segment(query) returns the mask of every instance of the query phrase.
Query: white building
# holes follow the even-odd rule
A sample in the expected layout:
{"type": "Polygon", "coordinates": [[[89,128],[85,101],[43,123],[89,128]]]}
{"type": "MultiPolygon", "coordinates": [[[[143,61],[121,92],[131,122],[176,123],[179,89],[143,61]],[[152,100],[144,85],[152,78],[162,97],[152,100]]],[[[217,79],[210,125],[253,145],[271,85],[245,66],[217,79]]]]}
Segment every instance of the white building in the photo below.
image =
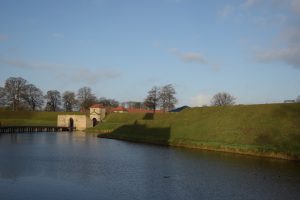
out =
{"type": "Polygon", "coordinates": [[[106,110],[102,104],[95,104],[91,106],[90,109],[90,119],[94,121],[97,120],[97,122],[101,122],[105,117],[106,113],[106,110]]]}

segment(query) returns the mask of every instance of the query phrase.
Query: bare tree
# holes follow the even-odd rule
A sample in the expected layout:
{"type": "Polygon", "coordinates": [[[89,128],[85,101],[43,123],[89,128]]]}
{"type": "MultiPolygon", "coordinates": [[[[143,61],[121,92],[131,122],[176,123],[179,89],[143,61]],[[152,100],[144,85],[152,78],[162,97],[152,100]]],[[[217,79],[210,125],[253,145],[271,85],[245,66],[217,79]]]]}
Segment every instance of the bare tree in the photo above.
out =
{"type": "Polygon", "coordinates": [[[63,101],[63,105],[65,109],[65,111],[70,112],[72,112],[75,107],[76,107],[77,101],[75,97],[75,93],[70,91],[65,91],[63,94],[63,98],[62,96],[63,101]]]}
{"type": "Polygon", "coordinates": [[[236,98],[230,94],[225,92],[220,92],[216,94],[215,94],[212,99],[211,104],[214,106],[218,106],[233,105],[235,104],[235,100],[236,98]]]}
{"type": "Polygon", "coordinates": [[[299,103],[300,103],[300,95],[296,98],[296,102],[299,103]]]}
{"type": "Polygon", "coordinates": [[[119,106],[119,102],[114,99],[109,99],[104,97],[100,97],[98,101],[98,103],[99,103],[106,107],[115,107],[119,106]]]}
{"type": "Polygon", "coordinates": [[[156,109],[159,104],[159,88],[156,86],[154,86],[149,92],[148,90],[148,94],[145,100],[144,99],[144,103],[146,106],[147,107],[155,112],[156,109]]]}
{"type": "Polygon", "coordinates": [[[173,85],[171,84],[170,84],[163,86],[160,90],[159,94],[159,98],[161,107],[165,112],[168,111],[169,111],[175,107],[175,105],[178,101],[176,97],[175,96],[176,92],[173,85]]]}
{"type": "Polygon", "coordinates": [[[5,91],[7,102],[9,104],[12,106],[12,110],[14,111],[18,110],[21,104],[22,94],[24,93],[25,87],[27,81],[24,79],[20,77],[11,77],[6,80],[4,89],[5,91]]]}
{"type": "Polygon", "coordinates": [[[32,84],[27,84],[26,86],[25,84],[24,93],[22,95],[22,99],[27,103],[31,110],[34,111],[37,109],[35,108],[41,108],[44,102],[44,99],[43,92],[38,88],[34,85],[32,84]]]}
{"type": "Polygon", "coordinates": [[[77,98],[80,106],[80,108],[87,109],[93,104],[97,102],[96,97],[92,92],[91,88],[87,87],[83,87],[79,89],[77,94],[77,98]]]}
{"type": "Polygon", "coordinates": [[[5,91],[6,90],[2,87],[0,87],[0,106],[5,106],[7,103],[5,91]]]}
{"type": "Polygon", "coordinates": [[[49,111],[56,111],[58,110],[60,105],[61,105],[61,96],[59,91],[55,90],[52,90],[48,91],[45,97],[46,101],[47,99],[46,110],[49,111]]]}

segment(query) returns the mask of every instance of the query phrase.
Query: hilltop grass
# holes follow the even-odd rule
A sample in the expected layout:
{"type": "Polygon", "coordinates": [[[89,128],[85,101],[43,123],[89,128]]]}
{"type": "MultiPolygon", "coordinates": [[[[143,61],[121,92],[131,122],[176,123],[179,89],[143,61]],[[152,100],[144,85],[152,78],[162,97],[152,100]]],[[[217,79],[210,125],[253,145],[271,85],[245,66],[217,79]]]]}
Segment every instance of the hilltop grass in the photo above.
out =
{"type": "Polygon", "coordinates": [[[173,146],[180,146],[212,150],[234,152],[238,153],[300,160],[300,104],[268,104],[266,105],[249,105],[218,107],[210,107],[187,109],[179,113],[165,113],[152,115],[124,113],[116,113],[109,115],[104,123],[88,130],[100,133],[99,137],[113,138],[138,142],[144,142],[162,144],[173,146]]]}
{"type": "Polygon", "coordinates": [[[22,111],[14,112],[10,111],[6,111],[0,110],[0,122],[2,126],[56,126],[57,124],[57,115],[62,114],[80,114],[77,112],[40,112],[22,111]]]}

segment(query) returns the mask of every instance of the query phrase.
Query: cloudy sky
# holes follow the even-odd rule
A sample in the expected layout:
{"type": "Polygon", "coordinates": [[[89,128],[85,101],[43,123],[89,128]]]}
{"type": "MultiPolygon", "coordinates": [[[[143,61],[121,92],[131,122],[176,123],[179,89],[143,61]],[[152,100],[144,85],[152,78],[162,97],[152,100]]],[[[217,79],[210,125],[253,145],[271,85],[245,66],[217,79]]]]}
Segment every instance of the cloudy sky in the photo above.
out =
{"type": "Polygon", "coordinates": [[[300,93],[300,0],[218,0],[212,1],[194,0],[27,0],[0,0],[0,85],[3,86],[6,78],[21,76],[44,91],[56,89],[62,92],[68,90],[77,91],[80,87],[89,86],[98,97],[104,96],[122,101],[132,100],[142,101],[153,86],[160,86],[171,83],[175,86],[180,105],[200,106],[209,103],[211,98],[215,93],[225,91],[237,97],[237,103],[248,104],[281,102],[285,99],[295,99],[300,93]]]}

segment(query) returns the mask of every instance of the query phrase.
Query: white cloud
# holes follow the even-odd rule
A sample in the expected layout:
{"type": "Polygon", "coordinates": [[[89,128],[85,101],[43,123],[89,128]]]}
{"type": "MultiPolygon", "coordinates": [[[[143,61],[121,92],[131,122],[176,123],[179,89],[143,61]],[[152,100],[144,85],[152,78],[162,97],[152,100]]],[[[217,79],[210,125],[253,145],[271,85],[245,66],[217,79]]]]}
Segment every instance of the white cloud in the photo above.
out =
{"type": "Polygon", "coordinates": [[[199,53],[195,52],[189,52],[185,53],[182,53],[180,56],[183,61],[188,62],[198,62],[202,64],[207,64],[207,61],[205,57],[199,53]]]}
{"type": "Polygon", "coordinates": [[[239,6],[243,9],[247,9],[252,7],[256,4],[260,2],[260,0],[247,0],[239,6]]]}
{"type": "Polygon", "coordinates": [[[59,78],[69,80],[75,82],[82,82],[90,84],[93,84],[104,79],[106,79],[104,80],[116,78],[122,75],[120,71],[104,68],[97,68],[97,71],[93,71],[89,68],[60,64],[56,64],[39,62],[33,62],[16,59],[12,59],[2,58],[0,56],[0,64],[3,64],[11,67],[15,67],[24,69],[29,70],[46,70],[50,71],[59,78]]]}
{"type": "Polygon", "coordinates": [[[254,57],[256,61],[265,62],[280,62],[300,69],[300,24],[298,18],[299,13],[300,15],[300,0],[270,0],[266,1],[258,0],[246,0],[238,6],[227,5],[217,14],[222,17],[226,17],[230,16],[232,20],[233,19],[237,19],[240,15],[244,17],[243,23],[251,23],[256,26],[258,25],[262,27],[268,27],[270,30],[274,28],[278,29],[278,34],[274,37],[269,38],[270,41],[266,41],[267,45],[264,47],[259,47],[260,50],[254,53],[254,57]],[[246,9],[251,9],[249,8],[256,9],[256,12],[254,16],[243,15],[246,9]]]}
{"type": "Polygon", "coordinates": [[[203,94],[199,94],[195,96],[190,99],[190,102],[191,106],[203,106],[207,105],[206,106],[210,105],[211,99],[212,98],[211,95],[203,94]]]}
{"type": "Polygon", "coordinates": [[[186,0],[167,0],[168,2],[175,3],[180,3],[186,0]]]}
{"type": "Polygon", "coordinates": [[[53,32],[52,37],[57,38],[63,38],[65,36],[63,34],[59,33],[54,33],[53,32]]]}
{"type": "Polygon", "coordinates": [[[90,84],[94,84],[104,79],[112,79],[121,76],[121,73],[117,71],[105,69],[100,70],[96,72],[91,71],[90,69],[85,68],[81,68],[79,69],[73,70],[73,71],[69,76],[69,78],[73,81],[78,82],[82,82],[90,84]]]}
{"type": "Polygon", "coordinates": [[[0,41],[4,41],[8,40],[9,37],[5,35],[1,35],[0,33],[0,41]]]}
{"type": "Polygon", "coordinates": [[[219,10],[218,14],[220,17],[225,18],[233,14],[234,10],[234,7],[230,5],[228,5],[224,6],[221,10],[219,10]]]}
{"type": "Polygon", "coordinates": [[[188,63],[194,62],[197,63],[204,64],[208,64],[208,62],[207,60],[201,53],[197,52],[181,52],[179,49],[175,48],[171,48],[167,50],[173,54],[182,61],[188,63]]]}
{"type": "Polygon", "coordinates": [[[291,3],[291,7],[294,12],[298,14],[300,14],[300,0],[293,0],[291,3]]]}
{"type": "Polygon", "coordinates": [[[66,66],[68,65],[54,64],[39,62],[33,62],[17,59],[4,58],[0,58],[0,63],[10,66],[19,68],[28,69],[56,69],[68,67],[66,66]]]}
{"type": "Polygon", "coordinates": [[[258,52],[256,52],[255,56],[256,60],[263,62],[283,62],[289,65],[293,66],[297,68],[300,68],[300,28],[295,26],[295,27],[286,28],[280,35],[276,40],[277,46],[270,48],[265,49],[258,52]]]}
{"type": "Polygon", "coordinates": [[[152,44],[152,46],[156,48],[160,48],[161,47],[161,43],[157,41],[154,41],[152,44]]]}
{"type": "Polygon", "coordinates": [[[170,48],[167,50],[171,53],[175,54],[179,54],[180,53],[179,49],[175,48],[170,48]]]}
{"type": "Polygon", "coordinates": [[[237,17],[238,14],[241,14],[242,11],[243,13],[245,9],[248,9],[252,7],[260,1],[261,0],[246,0],[241,4],[236,6],[227,4],[228,5],[224,5],[217,13],[217,15],[223,19],[230,17],[237,17]]]}
{"type": "Polygon", "coordinates": [[[275,49],[269,49],[262,52],[257,53],[256,58],[258,61],[267,62],[274,62],[278,61],[280,62],[284,62],[288,64],[297,68],[300,68],[300,48],[296,47],[287,47],[289,48],[275,49]]]}
{"type": "Polygon", "coordinates": [[[219,71],[220,69],[220,63],[219,65],[218,61],[213,61],[209,60],[202,54],[198,52],[183,52],[181,51],[177,48],[170,48],[169,47],[168,52],[174,55],[180,60],[185,63],[193,63],[210,66],[214,71],[219,71]]]}

